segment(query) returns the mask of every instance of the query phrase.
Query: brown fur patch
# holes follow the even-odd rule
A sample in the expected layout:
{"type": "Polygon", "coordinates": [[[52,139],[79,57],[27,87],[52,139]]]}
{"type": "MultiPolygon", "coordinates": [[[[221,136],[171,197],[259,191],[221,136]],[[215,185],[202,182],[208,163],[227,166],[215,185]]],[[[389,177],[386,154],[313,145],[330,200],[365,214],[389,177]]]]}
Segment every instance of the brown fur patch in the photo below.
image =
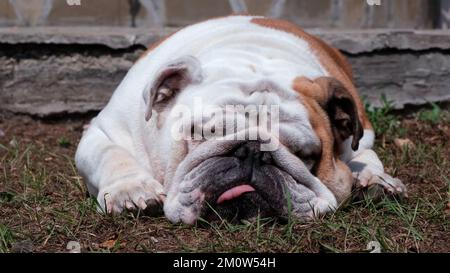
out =
{"type": "Polygon", "coordinates": [[[286,21],[266,18],[255,18],[250,21],[261,26],[270,28],[290,33],[306,41],[317,56],[321,63],[330,75],[340,81],[349,91],[356,103],[358,111],[358,115],[362,125],[366,129],[373,129],[365,114],[363,104],[355,87],[353,84],[352,79],[351,67],[339,51],[329,46],[322,40],[307,33],[297,26],[296,25],[286,21]]]}
{"type": "Polygon", "coordinates": [[[316,100],[301,93],[298,94],[308,112],[311,125],[319,138],[322,146],[322,152],[321,157],[316,168],[316,176],[333,192],[339,204],[343,201],[351,194],[351,190],[353,183],[353,178],[350,169],[341,161],[337,157],[334,148],[334,140],[329,119],[327,114],[316,100]]]}
{"type": "Polygon", "coordinates": [[[308,97],[312,98],[316,101],[321,105],[324,106],[329,98],[328,94],[315,82],[308,78],[302,76],[296,78],[293,83],[293,89],[299,92],[308,97]]]}
{"type": "Polygon", "coordinates": [[[326,113],[316,100],[313,99],[300,93],[299,96],[308,112],[311,125],[319,138],[322,146],[322,153],[316,168],[316,176],[331,190],[338,200],[339,202],[346,198],[350,193],[346,184],[352,185],[348,181],[342,181],[342,184],[336,176],[339,170],[336,169],[336,163],[334,149],[333,150],[334,142],[333,135],[331,129],[330,122],[326,113]]]}

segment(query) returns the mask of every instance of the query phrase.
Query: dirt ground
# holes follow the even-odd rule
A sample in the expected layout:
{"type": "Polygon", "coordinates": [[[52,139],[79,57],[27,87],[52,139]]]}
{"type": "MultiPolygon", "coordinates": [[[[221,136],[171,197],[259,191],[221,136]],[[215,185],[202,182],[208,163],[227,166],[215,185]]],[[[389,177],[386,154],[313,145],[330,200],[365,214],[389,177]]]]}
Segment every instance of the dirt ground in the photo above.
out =
{"type": "Polygon", "coordinates": [[[73,157],[86,117],[40,119],[0,112],[0,252],[65,252],[68,242],[73,241],[80,243],[82,252],[300,252],[365,252],[370,241],[380,242],[382,252],[450,252],[450,209],[449,205],[450,165],[450,111],[442,110],[436,118],[432,112],[421,111],[399,116],[390,114],[388,120],[378,113],[371,115],[379,128],[376,150],[390,173],[404,181],[409,191],[409,198],[401,201],[385,199],[378,203],[367,200],[351,204],[313,222],[303,224],[292,219],[286,223],[279,223],[272,219],[259,219],[253,223],[230,224],[225,222],[206,223],[193,227],[170,224],[164,217],[152,218],[139,213],[112,217],[97,213],[95,201],[87,196],[86,189],[74,166],[73,157]],[[407,139],[414,144],[407,149],[395,143],[396,138],[407,139]]]}

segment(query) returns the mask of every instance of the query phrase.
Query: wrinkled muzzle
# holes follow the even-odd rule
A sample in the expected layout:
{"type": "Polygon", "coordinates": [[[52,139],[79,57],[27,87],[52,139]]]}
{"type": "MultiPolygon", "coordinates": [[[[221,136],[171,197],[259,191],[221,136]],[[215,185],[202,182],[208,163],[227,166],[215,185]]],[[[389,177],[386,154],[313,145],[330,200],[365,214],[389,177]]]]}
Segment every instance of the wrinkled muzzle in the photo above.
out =
{"type": "Polygon", "coordinates": [[[302,161],[281,146],[278,150],[270,152],[264,152],[260,150],[260,143],[253,141],[229,141],[226,145],[222,145],[214,152],[215,143],[205,143],[200,149],[211,151],[206,159],[204,151],[194,152],[183,161],[175,176],[174,183],[168,193],[164,208],[165,216],[174,223],[182,222],[188,224],[194,224],[200,217],[205,220],[222,219],[232,220],[249,219],[259,215],[263,217],[275,216],[280,217],[290,214],[303,219],[308,219],[332,209],[336,207],[336,201],[332,193],[316,178],[309,171],[302,161]]]}

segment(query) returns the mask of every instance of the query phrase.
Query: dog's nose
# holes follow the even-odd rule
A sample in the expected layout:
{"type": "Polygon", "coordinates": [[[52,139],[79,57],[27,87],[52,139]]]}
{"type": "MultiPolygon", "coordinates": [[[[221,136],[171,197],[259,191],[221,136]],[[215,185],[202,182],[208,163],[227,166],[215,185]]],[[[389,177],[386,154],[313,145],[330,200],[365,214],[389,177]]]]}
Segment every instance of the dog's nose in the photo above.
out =
{"type": "Polygon", "coordinates": [[[273,161],[272,157],[270,153],[271,152],[265,152],[260,150],[260,143],[254,142],[248,142],[243,144],[236,149],[234,153],[234,156],[240,159],[245,160],[249,160],[256,164],[262,164],[260,163],[271,164],[273,161]]]}

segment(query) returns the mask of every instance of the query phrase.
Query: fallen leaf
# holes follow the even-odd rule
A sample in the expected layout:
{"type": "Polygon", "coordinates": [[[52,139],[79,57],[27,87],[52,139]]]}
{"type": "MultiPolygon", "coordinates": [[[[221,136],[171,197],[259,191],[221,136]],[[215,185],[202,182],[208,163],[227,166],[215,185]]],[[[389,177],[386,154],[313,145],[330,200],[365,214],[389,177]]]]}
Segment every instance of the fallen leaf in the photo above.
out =
{"type": "Polygon", "coordinates": [[[394,140],[394,144],[399,148],[402,149],[406,148],[410,149],[414,149],[415,147],[414,143],[409,139],[403,139],[397,138],[394,140]]]}
{"type": "Polygon", "coordinates": [[[102,248],[110,250],[111,249],[116,245],[117,240],[111,239],[113,240],[108,240],[100,244],[99,247],[102,248]]]}

